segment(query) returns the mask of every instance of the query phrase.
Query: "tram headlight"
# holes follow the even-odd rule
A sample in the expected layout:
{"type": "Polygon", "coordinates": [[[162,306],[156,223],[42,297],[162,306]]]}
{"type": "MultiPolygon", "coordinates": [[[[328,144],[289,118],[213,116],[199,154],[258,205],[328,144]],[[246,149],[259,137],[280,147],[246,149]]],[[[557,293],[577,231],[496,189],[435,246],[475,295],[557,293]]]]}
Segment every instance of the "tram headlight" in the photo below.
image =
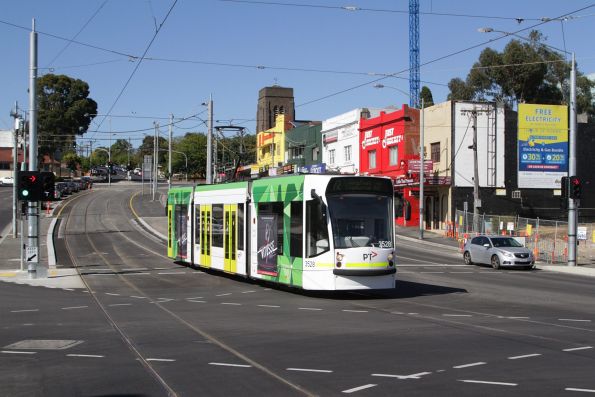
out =
{"type": "Polygon", "coordinates": [[[338,252],[336,254],[336,265],[337,267],[341,267],[342,265],[342,261],[344,257],[344,255],[338,252]]]}
{"type": "Polygon", "coordinates": [[[387,258],[389,266],[390,267],[392,267],[394,264],[393,260],[394,256],[392,252],[388,254],[387,258]]]}

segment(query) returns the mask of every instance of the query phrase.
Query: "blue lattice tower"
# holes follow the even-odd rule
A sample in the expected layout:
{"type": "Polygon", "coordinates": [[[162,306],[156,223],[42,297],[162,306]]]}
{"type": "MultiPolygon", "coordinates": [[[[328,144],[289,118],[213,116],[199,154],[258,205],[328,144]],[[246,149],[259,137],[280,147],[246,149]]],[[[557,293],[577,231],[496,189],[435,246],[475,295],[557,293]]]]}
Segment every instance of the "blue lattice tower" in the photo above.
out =
{"type": "Polygon", "coordinates": [[[410,98],[410,107],[419,108],[420,96],[420,74],[419,51],[419,0],[409,0],[409,71],[410,75],[409,78],[410,88],[409,92],[410,98]]]}

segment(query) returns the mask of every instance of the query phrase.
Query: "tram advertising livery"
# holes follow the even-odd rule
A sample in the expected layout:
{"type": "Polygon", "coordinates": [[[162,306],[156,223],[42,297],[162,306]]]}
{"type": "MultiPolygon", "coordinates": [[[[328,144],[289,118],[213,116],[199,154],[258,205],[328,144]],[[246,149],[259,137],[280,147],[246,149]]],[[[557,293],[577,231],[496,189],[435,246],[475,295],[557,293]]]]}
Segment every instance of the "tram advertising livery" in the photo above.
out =
{"type": "Polygon", "coordinates": [[[201,267],[310,290],[338,290],[395,288],[395,264],[393,187],[390,179],[362,176],[313,175],[294,175],[259,179],[254,181],[172,188],[168,194],[168,257],[201,267]]]}

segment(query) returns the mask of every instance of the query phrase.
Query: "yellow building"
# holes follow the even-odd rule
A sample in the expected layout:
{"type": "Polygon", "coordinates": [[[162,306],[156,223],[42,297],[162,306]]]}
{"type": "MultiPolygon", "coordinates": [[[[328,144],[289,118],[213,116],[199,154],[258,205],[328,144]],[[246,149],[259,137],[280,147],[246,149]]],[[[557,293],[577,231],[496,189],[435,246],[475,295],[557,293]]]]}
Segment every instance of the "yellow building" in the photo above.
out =
{"type": "Polygon", "coordinates": [[[264,166],[275,167],[282,166],[285,161],[285,132],[290,129],[291,125],[286,119],[286,115],[282,114],[276,116],[276,122],[274,127],[264,131],[258,132],[257,137],[257,163],[259,167],[266,167],[264,166]]]}

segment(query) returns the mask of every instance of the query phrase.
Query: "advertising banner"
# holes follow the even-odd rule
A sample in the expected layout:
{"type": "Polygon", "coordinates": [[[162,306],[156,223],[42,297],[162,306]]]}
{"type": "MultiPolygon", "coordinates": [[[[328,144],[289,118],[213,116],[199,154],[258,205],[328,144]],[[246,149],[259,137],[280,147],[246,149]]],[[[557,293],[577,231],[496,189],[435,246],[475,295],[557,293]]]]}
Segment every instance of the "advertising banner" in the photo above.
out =
{"type": "Polygon", "coordinates": [[[258,214],[257,241],[257,272],[260,274],[264,274],[273,276],[277,276],[277,253],[278,249],[277,242],[277,214],[266,213],[268,214],[258,214]]]}
{"type": "Polygon", "coordinates": [[[559,189],[561,177],[567,175],[568,165],[568,106],[556,105],[519,104],[518,109],[518,188],[536,188],[559,189]]]}

